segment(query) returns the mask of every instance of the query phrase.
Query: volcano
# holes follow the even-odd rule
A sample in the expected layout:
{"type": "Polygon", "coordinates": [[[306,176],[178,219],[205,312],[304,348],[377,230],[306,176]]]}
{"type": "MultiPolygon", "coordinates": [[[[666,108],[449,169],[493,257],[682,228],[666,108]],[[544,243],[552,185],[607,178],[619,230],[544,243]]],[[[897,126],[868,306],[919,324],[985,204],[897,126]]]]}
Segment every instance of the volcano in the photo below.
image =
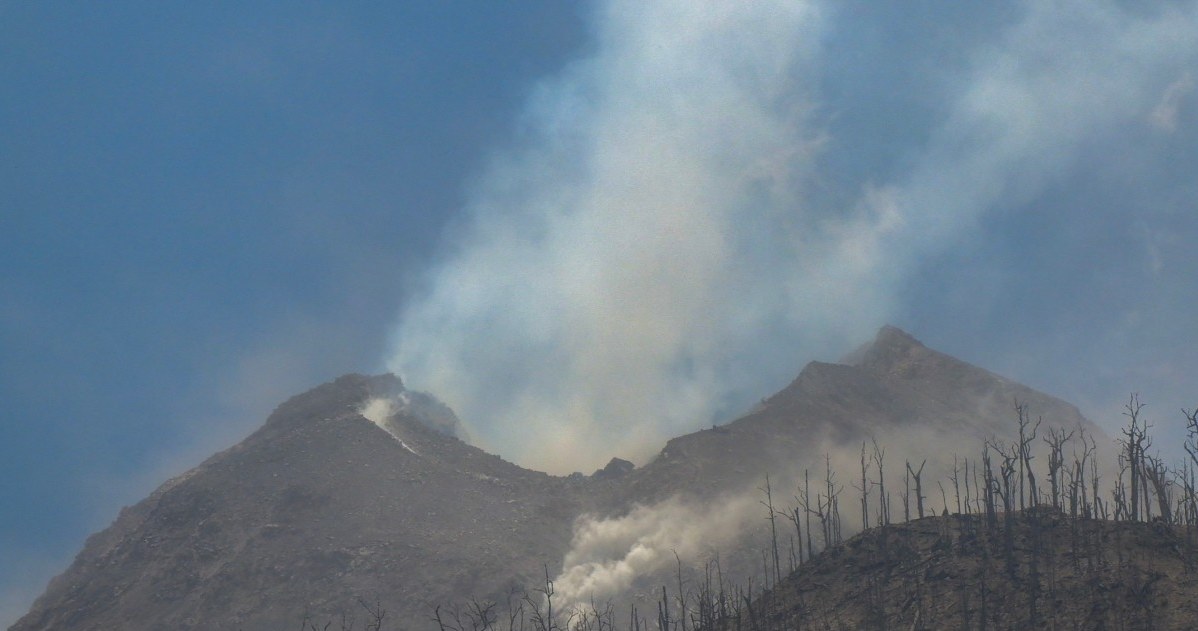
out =
{"type": "MultiPolygon", "coordinates": [[[[668,501],[710,502],[760,486],[765,477],[792,481],[804,470],[824,467],[831,453],[852,453],[868,440],[892,446],[894,457],[925,447],[929,470],[948,466],[956,448],[976,451],[986,439],[1010,439],[1016,428],[1013,402],[1019,401],[1048,424],[1103,435],[1074,406],[929,348],[899,329],[885,326],[873,341],[837,363],[809,363],[791,384],[734,420],[670,440],[651,461],[639,467],[618,459],[593,475],[554,476],[522,468],[456,438],[457,418],[430,395],[409,391],[396,376],[346,375],[286,401],[248,438],[166,483],[136,505],[123,509],[113,524],[90,538],[69,568],[54,580],[13,630],[284,629],[306,620],[335,619],[345,611],[362,613],[361,603],[379,603],[405,628],[430,626],[435,606],[466,598],[502,603],[534,591],[559,572],[577,538],[579,520],[613,518],[668,501]]],[[[753,548],[760,535],[758,523],[729,545],[735,550],[753,548]]],[[[727,565],[731,574],[751,572],[760,556],[727,565]]]]}

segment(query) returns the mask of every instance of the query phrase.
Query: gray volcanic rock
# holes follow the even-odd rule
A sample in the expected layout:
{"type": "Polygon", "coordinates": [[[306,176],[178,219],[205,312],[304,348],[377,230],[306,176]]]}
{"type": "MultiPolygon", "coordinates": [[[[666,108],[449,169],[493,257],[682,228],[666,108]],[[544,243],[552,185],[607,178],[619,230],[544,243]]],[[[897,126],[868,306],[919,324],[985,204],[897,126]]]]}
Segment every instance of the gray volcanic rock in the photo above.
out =
{"type": "Polygon", "coordinates": [[[632,462],[618,458],[612,458],[603,468],[595,471],[590,478],[600,480],[621,478],[636,468],[632,462]]]}
{"type": "MultiPolygon", "coordinates": [[[[848,482],[860,479],[859,458],[863,442],[875,439],[885,451],[893,513],[901,518],[902,477],[906,458],[917,467],[926,458],[924,495],[939,513],[942,498],[930,496],[936,480],[946,480],[957,456],[977,461],[986,440],[1013,440],[1018,430],[1015,400],[1025,403],[1035,417],[1043,416],[1042,437],[1050,425],[1071,429],[1081,427],[1100,442],[1109,442],[1099,428],[1084,418],[1074,406],[928,348],[898,328],[884,326],[873,341],[839,363],[811,362],[791,384],[732,422],[671,439],[653,461],[621,478],[619,489],[605,499],[606,514],[617,517],[636,505],[653,505],[679,496],[704,507],[702,514],[720,514],[729,504],[757,512],[768,475],[778,508],[790,508],[807,471],[815,493],[821,492],[827,457],[839,487],[844,488],[840,512],[848,535],[860,528],[859,494],[848,482]]],[[[760,585],[761,559],[770,537],[764,512],[745,522],[734,537],[715,529],[710,546],[717,547],[724,575],[742,583],[752,575],[760,585]]],[[[651,588],[674,583],[672,565],[638,582],[645,588],[625,595],[643,608],[652,606],[659,594],[651,588]]],[[[794,529],[785,521],[784,547],[794,529]]],[[[876,505],[879,494],[875,488],[870,502],[876,505]]],[[[871,463],[871,480],[877,468],[871,463]]]]}
{"type": "Polygon", "coordinates": [[[929,450],[917,438],[934,435],[939,445],[934,453],[925,453],[930,465],[937,460],[951,464],[954,449],[963,457],[974,457],[988,438],[1011,440],[1017,431],[1015,400],[1027,405],[1034,417],[1043,417],[1042,437],[1050,425],[1070,429],[1081,427],[1101,442],[1106,440],[1102,430],[1085,418],[1075,406],[934,350],[899,329],[889,326],[881,328],[876,339],[836,364],[811,361],[789,385],[731,423],[672,439],[652,462],[628,475],[631,494],[644,502],[661,500],[679,493],[709,498],[730,490],[758,487],[765,476],[784,477],[803,467],[822,472],[824,452],[860,449],[861,441],[876,437],[883,446],[893,446],[892,458],[908,452],[929,450]]]}
{"type": "Polygon", "coordinates": [[[349,375],[287,401],[248,439],[162,486],[147,499],[123,511],[112,526],[91,538],[68,571],[57,578],[13,629],[292,629],[306,612],[323,619],[356,609],[359,598],[384,602],[394,615],[424,621],[433,604],[461,595],[502,598],[510,587],[543,580],[544,564],[559,564],[570,540],[571,519],[580,511],[576,493],[564,479],[524,470],[402,415],[391,419],[396,438],[360,414],[362,404],[376,395],[394,396],[404,392],[397,378],[349,375]]]}
{"type": "MultiPolygon", "coordinates": [[[[382,603],[404,628],[427,626],[432,606],[474,597],[504,602],[511,590],[535,589],[562,568],[578,517],[613,517],[678,495],[704,501],[759,487],[767,473],[780,485],[805,467],[820,470],[827,450],[853,450],[871,435],[903,452],[901,442],[932,434],[957,441],[971,457],[989,435],[1010,436],[1015,427],[1012,403],[1017,397],[1048,423],[1101,433],[1071,405],[930,349],[899,330],[887,326],[874,341],[840,364],[811,362],[791,384],[733,422],[670,440],[653,461],[639,468],[617,458],[593,476],[556,477],[518,467],[454,438],[460,425],[450,409],[430,396],[407,391],[396,377],[348,375],[286,401],[251,437],[165,484],[137,505],[123,510],[113,525],[90,538],[70,568],[54,580],[14,630],[167,629],[265,629],[294,627],[307,612],[320,621],[357,608],[358,598],[382,603]]],[[[749,565],[726,564],[731,580],[760,568],[760,555],[747,554],[749,565]]],[[[743,534],[730,551],[735,554],[760,544],[759,531],[743,534]]],[[[939,448],[931,457],[951,460],[951,450],[939,448]]]]}

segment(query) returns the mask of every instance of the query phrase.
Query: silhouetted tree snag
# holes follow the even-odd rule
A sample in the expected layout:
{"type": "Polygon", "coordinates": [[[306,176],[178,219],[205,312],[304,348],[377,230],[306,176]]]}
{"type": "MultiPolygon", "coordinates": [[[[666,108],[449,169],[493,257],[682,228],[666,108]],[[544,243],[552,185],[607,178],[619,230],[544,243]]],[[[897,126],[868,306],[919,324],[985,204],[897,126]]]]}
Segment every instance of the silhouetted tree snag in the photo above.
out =
{"type": "Polygon", "coordinates": [[[1064,464],[1064,448],[1066,444],[1074,435],[1073,431],[1066,433],[1063,428],[1049,427],[1048,434],[1043,440],[1050,448],[1048,470],[1050,485],[1052,507],[1056,510],[1062,510],[1061,499],[1061,471],[1064,464]]]}
{"type": "Polygon", "coordinates": [[[841,543],[841,523],[839,511],[838,497],[843,489],[835,483],[835,474],[830,465],[830,455],[825,453],[825,494],[819,498],[820,504],[819,516],[823,527],[824,539],[824,548],[841,543]]]}
{"type": "Polygon", "coordinates": [[[984,448],[982,453],[983,465],[984,489],[984,509],[986,517],[987,528],[987,532],[992,533],[996,530],[997,522],[996,518],[997,514],[995,502],[995,489],[997,485],[995,481],[990,458],[990,449],[984,448]]]}
{"type": "Polygon", "coordinates": [[[1080,455],[1074,450],[1074,464],[1070,477],[1071,503],[1071,516],[1088,518],[1095,513],[1100,503],[1097,462],[1095,455],[1096,445],[1092,436],[1087,435],[1083,427],[1078,427],[1079,441],[1083,449],[1080,455]],[[1086,480],[1087,464],[1090,469],[1091,475],[1093,506],[1088,495],[1086,480]]]}
{"type": "Polygon", "coordinates": [[[1026,508],[1024,481],[1026,476],[1028,483],[1028,493],[1031,505],[1035,505],[1037,501],[1037,493],[1034,474],[1030,461],[1033,459],[1031,447],[1036,437],[1042,418],[1038,419],[1033,426],[1031,423],[1027,405],[1016,400],[1015,407],[1018,417],[1019,437],[1017,446],[1017,453],[1019,465],[1019,506],[1021,511],[1026,508]]]}
{"type": "Polygon", "coordinates": [[[909,461],[905,461],[906,467],[904,471],[904,489],[902,494],[903,510],[903,519],[905,523],[911,520],[910,508],[910,481],[911,477],[910,472],[910,465],[909,461]]]}
{"type": "Polygon", "coordinates": [[[1016,445],[1011,445],[1009,453],[1006,446],[1002,441],[993,440],[988,446],[1001,458],[1000,471],[1001,479],[997,491],[1002,499],[1004,512],[1008,514],[1013,513],[1015,500],[1013,482],[1017,472],[1016,464],[1019,459],[1016,445]]]}
{"type": "Polygon", "coordinates": [[[467,604],[467,609],[466,614],[471,626],[472,631],[491,631],[498,621],[498,617],[495,611],[497,603],[490,601],[480,601],[476,599],[471,599],[467,604]]]}
{"type": "Polygon", "coordinates": [[[863,530],[870,528],[868,500],[869,496],[869,482],[867,478],[868,470],[869,466],[866,454],[866,443],[864,440],[861,445],[860,459],[861,475],[861,481],[860,486],[854,485],[861,493],[860,505],[861,509],[861,521],[863,530]]]}
{"type": "Polygon", "coordinates": [[[909,462],[906,463],[907,470],[915,484],[915,488],[917,511],[918,518],[922,519],[924,516],[924,506],[923,501],[925,498],[922,492],[921,476],[926,462],[925,458],[921,463],[918,470],[913,470],[909,462]]]}
{"type": "Polygon", "coordinates": [[[554,587],[553,582],[548,573],[547,564],[544,568],[545,581],[543,586],[534,591],[541,594],[544,604],[544,608],[540,603],[535,601],[532,595],[526,594],[524,600],[529,610],[534,631],[555,631],[559,628],[556,621],[553,605],[554,587]]]}
{"type": "Polygon", "coordinates": [[[792,559],[792,572],[803,563],[804,559],[803,552],[803,518],[800,512],[800,508],[804,508],[796,494],[795,498],[797,505],[793,507],[788,511],[782,514],[791,522],[795,528],[795,534],[790,536],[790,552],[792,559]]]}
{"type": "Polygon", "coordinates": [[[669,604],[667,594],[667,588],[663,585],[661,589],[661,598],[658,604],[658,628],[662,631],[669,631],[671,627],[670,622],[669,604]]]}
{"type": "MultiPolygon", "coordinates": [[[[682,575],[682,565],[680,557],[675,550],[674,555],[676,559],[676,574],[678,593],[679,614],[677,618],[681,627],[681,631],[687,631],[686,625],[688,613],[686,592],[682,575]]],[[[767,478],[767,489],[768,487],[768,476],[767,478]]]]}
{"type": "Polygon", "coordinates": [[[963,458],[964,496],[964,513],[967,515],[971,514],[970,486],[969,463],[969,458],[963,458]]]}
{"type": "Polygon", "coordinates": [[[1163,523],[1168,524],[1173,522],[1171,491],[1172,482],[1169,478],[1168,469],[1159,456],[1144,454],[1144,475],[1147,482],[1151,484],[1152,490],[1156,498],[1160,517],[1163,523]]]}
{"type": "Polygon", "coordinates": [[[1190,458],[1183,468],[1181,475],[1185,496],[1187,500],[1187,508],[1185,512],[1185,520],[1187,528],[1187,534],[1193,545],[1198,545],[1198,491],[1198,483],[1196,483],[1196,473],[1198,473],[1198,406],[1191,411],[1182,409],[1182,413],[1185,418],[1187,434],[1182,446],[1190,458]]]}
{"type": "Polygon", "coordinates": [[[765,494],[766,500],[760,503],[767,508],[768,514],[767,518],[770,524],[775,580],[775,584],[781,582],[781,574],[776,523],[776,519],[777,513],[772,502],[772,490],[769,477],[767,474],[765,489],[757,489],[765,494]]]}
{"type": "Polygon", "coordinates": [[[814,553],[811,522],[811,517],[812,513],[809,502],[810,491],[809,471],[805,467],[804,472],[804,485],[801,500],[797,495],[795,499],[803,509],[804,513],[804,519],[806,530],[806,537],[807,555],[808,559],[814,558],[814,553]]]}
{"type": "Polygon", "coordinates": [[[1192,411],[1181,409],[1187,423],[1187,435],[1183,445],[1184,449],[1188,454],[1193,465],[1198,466],[1198,406],[1192,411]]]}
{"type": "Polygon", "coordinates": [[[523,602],[518,601],[514,602],[514,599],[518,592],[518,588],[512,587],[508,592],[506,600],[506,605],[508,616],[508,622],[507,631],[512,631],[523,630],[525,626],[524,609],[523,602]],[[515,623],[519,619],[519,626],[515,623]]]}
{"type": "Polygon", "coordinates": [[[367,613],[367,631],[380,631],[382,628],[382,620],[387,617],[387,609],[383,609],[381,603],[375,599],[374,605],[362,599],[358,599],[358,603],[367,613]]]}
{"type": "Polygon", "coordinates": [[[1146,449],[1150,444],[1148,434],[1149,424],[1140,420],[1141,412],[1144,406],[1139,400],[1138,393],[1132,393],[1123,413],[1129,419],[1128,424],[1122,431],[1123,436],[1120,440],[1130,477],[1128,506],[1130,521],[1146,520],[1150,518],[1144,478],[1143,459],[1146,449]],[[1145,509],[1142,514],[1141,508],[1145,509]]]}
{"type": "Polygon", "coordinates": [[[878,474],[879,505],[878,518],[878,525],[884,526],[890,524],[890,504],[884,481],[884,463],[885,449],[880,446],[875,438],[872,439],[873,450],[872,455],[874,464],[877,466],[878,474]]]}
{"type": "Polygon", "coordinates": [[[988,447],[996,453],[1002,460],[1000,467],[1001,480],[995,482],[995,491],[1003,501],[1003,529],[1004,557],[1007,563],[1008,573],[1013,577],[1016,571],[1013,536],[1014,494],[1017,490],[1014,484],[1014,479],[1018,473],[1016,464],[1019,460],[1018,445],[1011,445],[1009,451],[1005,444],[1000,441],[993,439],[988,442],[988,447]]]}
{"type": "Polygon", "coordinates": [[[961,471],[959,466],[957,453],[953,455],[953,465],[951,479],[953,485],[956,510],[955,514],[962,514],[962,505],[959,478],[961,471]]]}

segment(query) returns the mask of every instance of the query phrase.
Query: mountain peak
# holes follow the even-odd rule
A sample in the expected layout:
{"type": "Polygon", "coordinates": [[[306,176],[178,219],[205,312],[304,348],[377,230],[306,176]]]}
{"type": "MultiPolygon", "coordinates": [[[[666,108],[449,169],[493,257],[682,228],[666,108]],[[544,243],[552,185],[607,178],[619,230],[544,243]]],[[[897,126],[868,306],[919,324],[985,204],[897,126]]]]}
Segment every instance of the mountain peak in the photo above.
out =
{"type": "Polygon", "coordinates": [[[874,340],[861,346],[841,359],[838,363],[860,367],[890,367],[916,352],[928,349],[925,345],[905,331],[892,325],[885,325],[877,333],[874,340]]]}
{"type": "Polygon", "coordinates": [[[324,419],[340,416],[348,409],[354,410],[372,398],[397,396],[405,391],[402,381],[393,374],[370,376],[358,374],[347,374],[288,399],[277,407],[267,419],[265,427],[277,430],[300,426],[324,419]]]}

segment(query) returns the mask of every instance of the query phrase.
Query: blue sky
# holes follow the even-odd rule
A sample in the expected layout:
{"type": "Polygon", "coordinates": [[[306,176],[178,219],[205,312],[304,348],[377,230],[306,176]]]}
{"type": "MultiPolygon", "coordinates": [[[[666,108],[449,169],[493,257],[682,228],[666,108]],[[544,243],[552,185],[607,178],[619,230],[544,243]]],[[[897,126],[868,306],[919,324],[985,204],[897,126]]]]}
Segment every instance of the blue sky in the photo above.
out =
{"type": "Polygon", "coordinates": [[[161,482],[249,433],[281,399],[346,372],[393,369],[457,407],[477,442],[519,462],[559,470],[606,436],[609,450],[587,457],[647,456],[665,436],[708,424],[781,387],[810,359],[834,359],[890,321],[926,343],[1073,401],[1099,422],[1112,427],[1128,391],[1140,391],[1166,443],[1179,435],[1180,406],[1195,406],[1198,198],[1198,2],[1089,0],[978,3],[762,2],[753,6],[611,2],[526,2],[517,10],[486,2],[415,3],[0,3],[0,480],[0,624],[15,617],[94,532],[161,482]]]}

